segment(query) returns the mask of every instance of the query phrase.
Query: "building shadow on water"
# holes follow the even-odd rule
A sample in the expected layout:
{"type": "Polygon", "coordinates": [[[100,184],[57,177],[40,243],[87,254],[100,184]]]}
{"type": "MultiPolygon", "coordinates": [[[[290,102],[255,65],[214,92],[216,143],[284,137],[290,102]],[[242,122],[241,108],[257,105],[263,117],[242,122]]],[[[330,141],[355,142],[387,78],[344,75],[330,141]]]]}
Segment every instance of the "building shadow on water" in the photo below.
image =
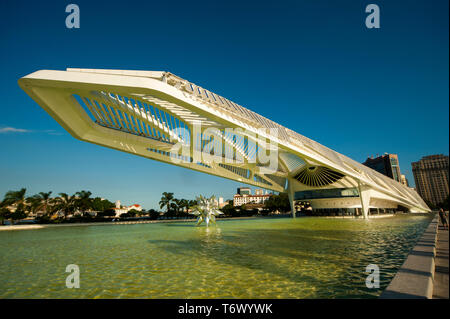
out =
{"type": "Polygon", "coordinates": [[[257,272],[279,277],[292,282],[317,288],[317,297],[330,298],[329,290],[334,291],[334,298],[347,298],[376,297],[388,284],[397,270],[401,265],[423,229],[407,230],[397,233],[383,229],[358,228],[352,229],[332,229],[282,228],[278,229],[262,228],[231,230],[218,227],[195,227],[191,224],[168,224],[167,227],[193,227],[193,233],[182,239],[165,239],[149,240],[148,243],[176,255],[195,258],[195,254],[217,263],[245,268],[250,272],[257,272]],[[370,264],[380,265],[381,277],[381,288],[377,291],[369,290],[365,287],[366,267],[370,264]],[[318,291],[324,291],[323,295],[318,291]]]}
{"type": "MultiPolygon", "coordinates": [[[[197,254],[217,263],[246,268],[250,272],[262,272],[272,276],[281,277],[288,281],[313,287],[322,287],[329,291],[330,287],[335,287],[335,291],[343,290],[344,295],[345,288],[356,278],[349,275],[353,266],[361,264],[361,255],[355,253],[354,232],[334,231],[329,230],[325,231],[282,229],[248,229],[238,234],[231,232],[224,233],[218,228],[212,227],[208,228],[196,228],[197,236],[180,240],[174,239],[167,239],[149,240],[148,242],[157,246],[173,254],[193,257],[197,254]],[[354,245],[348,246],[352,241],[354,245]]],[[[192,227],[193,225],[168,226],[171,227],[192,227]]],[[[356,280],[360,281],[361,276],[357,275],[356,280]]],[[[365,264],[362,268],[361,274],[365,269],[365,264]]]]}
{"type": "Polygon", "coordinates": [[[163,225],[166,227],[191,227],[195,226],[195,222],[191,222],[188,224],[181,222],[179,223],[172,223],[168,224],[170,223],[163,225]]]}

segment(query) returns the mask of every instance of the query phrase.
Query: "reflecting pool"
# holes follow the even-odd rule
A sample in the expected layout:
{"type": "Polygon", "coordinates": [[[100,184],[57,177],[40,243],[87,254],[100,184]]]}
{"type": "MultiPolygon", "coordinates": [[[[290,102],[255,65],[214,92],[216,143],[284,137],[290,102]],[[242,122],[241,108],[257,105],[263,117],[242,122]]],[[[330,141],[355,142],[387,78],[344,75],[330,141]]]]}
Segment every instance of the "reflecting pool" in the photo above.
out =
{"type": "Polygon", "coordinates": [[[355,219],[301,218],[268,218],[241,220],[219,220],[216,227],[194,227],[194,223],[169,223],[99,226],[57,227],[34,230],[0,231],[0,298],[376,298],[388,284],[430,221],[432,216],[417,215],[365,220],[355,219]],[[380,269],[380,289],[369,289],[365,287],[366,266],[370,264],[376,264],[380,269]],[[80,267],[80,288],[66,289],[66,267],[71,263],[80,267]]]}

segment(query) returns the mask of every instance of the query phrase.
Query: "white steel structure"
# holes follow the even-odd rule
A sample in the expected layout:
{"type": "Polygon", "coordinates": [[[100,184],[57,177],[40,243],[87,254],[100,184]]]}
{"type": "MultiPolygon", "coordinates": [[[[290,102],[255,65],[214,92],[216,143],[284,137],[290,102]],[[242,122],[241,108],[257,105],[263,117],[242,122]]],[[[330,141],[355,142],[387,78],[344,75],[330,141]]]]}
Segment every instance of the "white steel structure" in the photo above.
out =
{"type": "Polygon", "coordinates": [[[309,201],[313,208],[360,208],[366,218],[370,208],[396,208],[400,206],[414,212],[429,212],[429,208],[414,190],[355,161],[231,101],[168,72],[83,69],[68,69],[64,71],[41,70],[19,79],[19,86],[75,138],[129,153],[280,192],[288,192],[292,208],[295,200],[309,201]],[[276,155],[276,161],[266,159],[267,152],[276,155]]]}

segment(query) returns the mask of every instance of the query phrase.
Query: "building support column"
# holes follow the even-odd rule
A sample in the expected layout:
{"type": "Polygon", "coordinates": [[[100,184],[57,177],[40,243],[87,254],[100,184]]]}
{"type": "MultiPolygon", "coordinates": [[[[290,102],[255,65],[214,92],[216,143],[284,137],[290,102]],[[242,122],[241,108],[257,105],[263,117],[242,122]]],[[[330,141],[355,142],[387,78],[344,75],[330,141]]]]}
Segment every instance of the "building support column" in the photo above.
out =
{"type": "Polygon", "coordinates": [[[287,190],[290,204],[292,216],[294,218],[296,218],[296,215],[294,201],[294,195],[295,195],[293,187],[293,182],[291,178],[288,178],[288,188],[287,190]]]}
{"type": "Polygon", "coordinates": [[[362,212],[365,220],[366,218],[367,220],[369,210],[370,196],[369,189],[363,185],[359,182],[358,183],[358,190],[361,202],[362,212]]]}

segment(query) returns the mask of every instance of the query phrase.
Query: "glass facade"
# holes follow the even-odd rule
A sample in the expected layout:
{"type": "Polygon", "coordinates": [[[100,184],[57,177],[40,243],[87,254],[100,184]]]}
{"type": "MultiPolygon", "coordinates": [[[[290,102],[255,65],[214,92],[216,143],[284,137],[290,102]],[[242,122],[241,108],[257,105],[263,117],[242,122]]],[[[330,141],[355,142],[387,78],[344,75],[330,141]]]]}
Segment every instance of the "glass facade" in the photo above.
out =
{"type": "MultiPolygon", "coordinates": [[[[303,213],[307,216],[337,216],[346,217],[344,216],[352,217],[357,216],[362,217],[363,215],[361,208],[335,208],[333,209],[324,209],[304,210],[303,213]]],[[[378,209],[374,208],[370,208],[368,214],[371,215],[377,215],[396,214],[396,209],[388,209],[382,208],[378,209]]]]}
{"type": "Polygon", "coordinates": [[[237,194],[242,195],[251,195],[251,190],[250,188],[242,187],[237,189],[237,194]]]}
{"type": "Polygon", "coordinates": [[[393,179],[400,182],[400,171],[398,161],[396,158],[390,158],[391,167],[392,169],[393,179]]]}
{"type": "Polygon", "coordinates": [[[311,190],[295,192],[295,200],[319,199],[324,198],[331,198],[354,197],[359,197],[358,190],[355,188],[335,188],[333,189],[329,189],[311,190]]]}
{"type": "Polygon", "coordinates": [[[384,162],[380,161],[375,163],[371,166],[368,166],[375,170],[385,175],[389,175],[388,174],[386,170],[384,162]]]}
{"type": "Polygon", "coordinates": [[[374,158],[368,158],[363,164],[377,171],[382,174],[387,176],[401,183],[401,175],[398,158],[397,154],[389,154],[385,153],[387,154],[374,158]]]}

